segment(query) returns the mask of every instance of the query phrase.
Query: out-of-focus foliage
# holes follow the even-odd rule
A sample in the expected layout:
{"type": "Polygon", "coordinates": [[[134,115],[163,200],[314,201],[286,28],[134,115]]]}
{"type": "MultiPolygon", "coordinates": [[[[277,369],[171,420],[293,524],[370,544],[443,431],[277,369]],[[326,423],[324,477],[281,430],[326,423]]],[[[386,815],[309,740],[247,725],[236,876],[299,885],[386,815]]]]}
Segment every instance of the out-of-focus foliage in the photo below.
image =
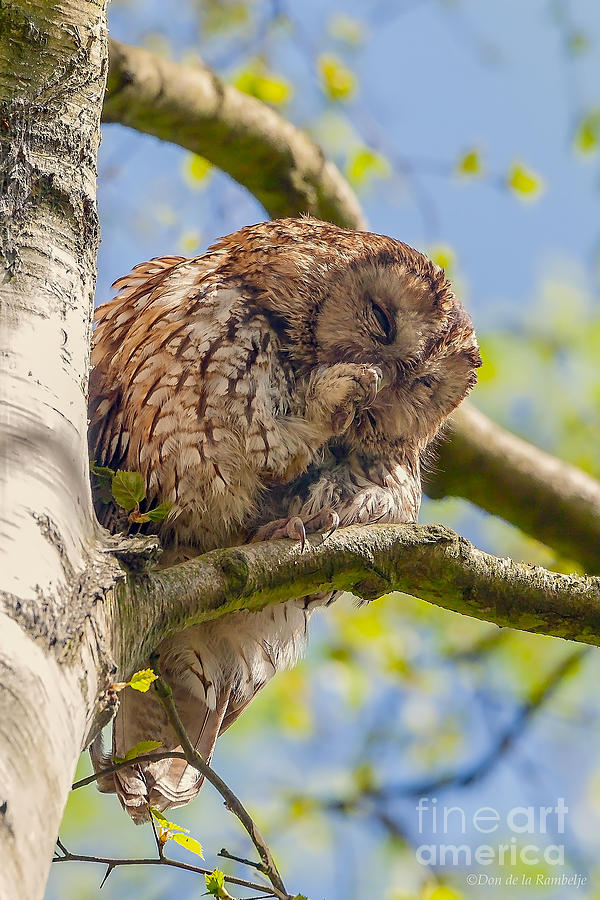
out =
{"type": "Polygon", "coordinates": [[[459,159],[456,165],[457,174],[466,177],[473,177],[482,176],[484,169],[482,155],[478,149],[470,149],[463,154],[459,159]]]}
{"type": "Polygon", "coordinates": [[[190,153],[185,158],[184,169],[184,173],[191,188],[200,188],[205,186],[214,168],[210,162],[200,155],[190,153]]]}
{"type": "Polygon", "coordinates": [[[318,68],[323,89],[328,99],[335,101],[348,100],[356,91],[356,78],[350,69],[336,56],[332,54],[324,54],[318,58],[318,68]]]}
{"type": "Polygon", "coordinates": [[[510,167],[507,179],[510,189],[521,198],[527,200],[532,200],[537,199],[543,190],[543,181],[538,175],[528,168],[523,163],[517,162],[510,167]]]}
{"type": "Polygon", "coordinates": [[[287,80],[269,71],[263,59],[258,58],[250,61],[248,65],[235,76],[234,85],[243,92],[251,95],[266,103],[276,106],[282,106],[290,99],[293,89],[287,80]]]}
{"type": "Polygon", "coordinates": [[[362,148],[357,148],[348,160],[346,168],[346,174],[350,182],[356,187],[362,186],[371,178],[375,176],[384,177],[389,174],[390,170],[389,162],[379,153],[367,147],[362,148]]]}
{"type": "Polygon", "coordinates": [[[585,114],[578,124],[575,132],[574,141],[575,148],[583,155],[589,155],[597,152],[600,138],[600,108],[593,108],[585,114]]]}
{"type": "Polygon", "coordinates": [[[540,291],[518,322],[512,321],[512,327],[481,336],[483,363],[478,397],[480,406],[508,423],[524,436],[600,478],[600,365],[600,305],[583,285],[576,271],[569,277],[559,274],[544,281],[540,291]]]}

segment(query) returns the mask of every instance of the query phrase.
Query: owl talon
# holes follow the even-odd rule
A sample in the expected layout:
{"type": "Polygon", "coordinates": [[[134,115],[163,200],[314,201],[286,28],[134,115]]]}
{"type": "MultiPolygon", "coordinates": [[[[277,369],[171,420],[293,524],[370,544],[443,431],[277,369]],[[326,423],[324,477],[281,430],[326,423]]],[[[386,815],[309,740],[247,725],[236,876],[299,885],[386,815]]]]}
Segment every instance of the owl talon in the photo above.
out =
{"type": "Polygon", "coordinates": [[[325,541],[336,531],[340,524],[340,519],[338,514],[333,510],[326,508],[315,515],[305,522],[305,527],[310,533],[323,532],[322,540],[325,541]]]}
{"type": "Polygon", "coordinates": [[[339,515],[333,510],[325,509],[305,520],[298,516],[293,516],[288,519],[279,519],[260,527],[252,538],[252,542],[264,541],[285,538],[300,541],[302,553],[305,549],[307,541],[307,533],[313,533],[323,532],[323,541],[330,537],[340,525],[339,515]]]}
{"type": "Polygon", "coordinates": [[[304,523],[300,517],[296,516],[291,518],[290,518],[285,527],[286,536],[293,540],[299,540],[301,545],[301,552],[304,551],[306,544],[306,531],[304,523]]]}
{"type": "Polygon", "coordinates": [[[324,541],[331,537],[339,527],[340,521],[339,517],[337,513],[331,513],[333,521],[329,529],[323,536],[324,541]]]}

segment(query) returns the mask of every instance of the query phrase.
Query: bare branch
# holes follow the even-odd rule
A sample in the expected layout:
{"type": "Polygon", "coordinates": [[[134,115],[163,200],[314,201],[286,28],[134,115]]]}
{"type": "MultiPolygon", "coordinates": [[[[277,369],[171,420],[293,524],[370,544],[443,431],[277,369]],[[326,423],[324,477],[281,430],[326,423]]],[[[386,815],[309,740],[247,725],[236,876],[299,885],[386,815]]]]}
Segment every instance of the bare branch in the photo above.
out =
{"type": "MultiPolygon", "coordinates": [[[[268,847],[258,828],[234,793],[192,746],[175,706],[170,688],[163,678],[158,678],[155,687],[167,713],[169,719],[185,751],[165,751],[139,755],[134,758],[116,763],[74,783],[72,789],[77,789],[92,783],[100,778],[141,762],[154,762],[163,759],[186,759],[188,763],[210,781],[224,798],[226,807],[238,817],[250,836],[263,861],[258,863],[230,854],[223,848],[218,855],[252,867],[266,875],[273,884],[273,891],[268,894],[287,900],[291,896],[287,893],[268,847]]],[[[102,884],[106,880],[117,864],[147,864],[148,860],[124,860],[119,863],[98,858],[87,860],[107,863],[107,869],[102,884]]],[[[167,861],[153,819],[151,818],[159,859],[167,861]]],[[[62,852],[72,858],[76,858],[67,852],[58,839],[58,845],[62,852]]],[[[158,659],[151,658],[152,665],[158,671],[158,659]]],[[[264,886],[248,884],[246,885],[265,890],[264,886]]]]}
{"type": "Polygon", "coordinates": [[[132,759],[126,760],[112,765],[96,772],[72,784],[71,790],[75,790],[88,785],[107,775],[112,774],[123,768],[130,767],[141,762],[153,762],[165,759],[186,759],[185,755],[181,752],[177,751],[164,751],[145,754],[141,754],[132,759]]]}
{"type": "Polygon", "coordinates": [[[182,146],[205,157],[251,191],[272,217],[310,213],[320,218],[351,228],[363,228],[364,219],[356,196],[335,165],[326,159],[321,148],[306,135],[265,104],[227,84],[208,68],[185,66],[167,60],[142,49],[112,40],[110,44],[110,61],[107,91],[104,104],[103,121],[120,123],[182,146]]]}
{"type": "MultiPolygon", "coordinates": [[[[201,755],[192,745],[174,703],[171,688],[161,676],[154,682],[154,686],[167,714],[168,719],[180,742],[187,762],[203,775],[216,789],[224,799],[226,807],[238,818],[250,837],[262,861],[260,869],[269,879],[273,887],[274,894],[281,900],[291,900],[282,880],[267,844],[255,823],[241,802],[229,787],[206,762],[201,755]]],[[[157,669],[157,660],[152,660],[153,668],[157,669]]]]}
{"type": "MultiPolygon", "coordinates": [[[[115,858],[71,853],[58,839],[57,843],[62,855],[56,853],[52,861],[54,863],[74,861],[96,863],[104,865],[108,868],[103,880],[103,884],[108,874],[118,867],[127,866],[168,866],[199,874],[210,875],[213,870],[204,867],[196,866],[173,860],[165,856],[153,858],[115,858]]],[[[259,891],[266,896],[279,896],[265,885],[232,876],[225,875],[224,879],[227,883],[259,891]]]]}

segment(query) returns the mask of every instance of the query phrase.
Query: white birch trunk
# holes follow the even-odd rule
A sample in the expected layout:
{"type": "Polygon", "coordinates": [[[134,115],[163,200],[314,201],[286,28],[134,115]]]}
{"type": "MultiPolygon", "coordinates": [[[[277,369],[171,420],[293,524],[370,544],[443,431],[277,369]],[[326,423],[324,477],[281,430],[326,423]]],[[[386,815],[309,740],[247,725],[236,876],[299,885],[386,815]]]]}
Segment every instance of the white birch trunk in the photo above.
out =
{"type": "Polygon", "coordinates": [[[64,0],[59,6],[42,0],[17,1],[0,8],[0,261],[0,505],[0,796],[0,897],[40,898],[43,894],[55,839],[77,758],[95,710],[97,665],[90,655],[96,642],[86,638],[85,614],[91,586],[90,569],[94,554],[95,528],[90,496],[86,436],[86,392],[90,317],[95,279],[98,230],[95,200],[96,162],[106,57],[105,9],[103,0],[64,0]]]}

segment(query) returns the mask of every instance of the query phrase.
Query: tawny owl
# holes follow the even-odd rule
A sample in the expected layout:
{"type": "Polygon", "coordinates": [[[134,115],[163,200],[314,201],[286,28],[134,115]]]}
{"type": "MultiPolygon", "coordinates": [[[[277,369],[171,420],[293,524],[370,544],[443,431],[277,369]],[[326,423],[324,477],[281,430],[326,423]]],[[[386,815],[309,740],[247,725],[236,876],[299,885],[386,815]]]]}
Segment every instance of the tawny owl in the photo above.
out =
{"type": "MultiPolygon", "coordinates": [[[[141,472],[147,485],[147,503],[171,502],[169,518],[158,527],[167,565],[214,548],[274,537],[304,538],[304,533],[366,522],[415,523],[421,499],[420,458],[446,419],[473,386],[480,358],[472,323],[441,270],[420,253],[389,237],[347,230],[312,219],[286,219],[247,227],[222,239],[197,258],[164,257],[141,265],[116,283],[117,297],[97,310],[90,384],[90,454],[101,465],[141,472]]],[[[210,760],[217,736],[230,726],[274,672],[292,665],[305,644],[310,613],[329,597],[295,598],[258,612],[240,612],[187,630],[163,642],[159,649],[161,669],[174,688],[175,701],[193,743],[210,760]]],[[[198,773],[176,759],[128,767],[103,780],[102,789],[115,791],[134,821],[146,820],[148,804],[161,810],[187,803],[200,789],[198,773]]],[[[167,750],[178,745],[155,698],[125,690],[114,724],[112,754],[122,756],[141,740],[159,739],[167,750]]],[[[110,529],[120,529],[116,508],[97,503],[99,517],[110,529]]]]}

